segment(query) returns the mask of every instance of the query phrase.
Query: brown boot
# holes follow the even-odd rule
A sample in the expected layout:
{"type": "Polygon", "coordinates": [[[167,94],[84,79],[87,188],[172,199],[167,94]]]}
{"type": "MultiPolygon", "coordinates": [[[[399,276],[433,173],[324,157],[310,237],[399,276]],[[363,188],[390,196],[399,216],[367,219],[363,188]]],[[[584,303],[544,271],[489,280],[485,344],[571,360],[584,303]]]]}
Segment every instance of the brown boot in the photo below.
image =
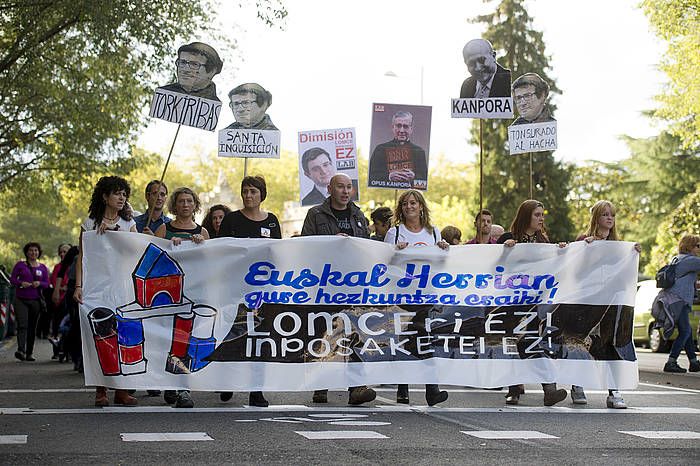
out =
{"type": "Polygon", "coordinates": [[[101,407],[108,406],[109,406],[109,403],[107,395],[107,391],[106,387],[98,387],[100,386],[96,387],[95,400],[95,406],[101,407]]]}
{"type": "Polygon", "coordinates": [[[115,390],[114,403],[115,405],[132,406],[136,406],[138,403],[137,399],[128,394],[128,390],[117,389],[115,390]]]}

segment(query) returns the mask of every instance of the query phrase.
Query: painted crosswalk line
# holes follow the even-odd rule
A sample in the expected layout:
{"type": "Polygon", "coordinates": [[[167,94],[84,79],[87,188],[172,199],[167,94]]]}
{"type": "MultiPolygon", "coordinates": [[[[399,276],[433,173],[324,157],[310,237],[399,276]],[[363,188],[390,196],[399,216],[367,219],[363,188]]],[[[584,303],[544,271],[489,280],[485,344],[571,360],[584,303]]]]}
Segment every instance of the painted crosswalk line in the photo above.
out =
{"type": "Polygon", "coordinates": [[[461,431],[462,433],[482,439],[558,439],[558,437],[536,431],[487,431],[461,431]]]}
{"type": "Polygon", "coordinates": [[[123,442],[143,442],[182,441],[211,441],[215,440],[204,432],[172,432],[168,433],[121,433],[120,435],[123,442]]]}
{"type": "Polygon", "coordinates": [[[26,444],[27,442],[28,435],[0,435],[0,444],[4,445],[17,444],[26,444]]]}
{"type": "Polygon", "coordinates": [[[700,432],[686,431],[618,431],[621,433],[647,439],[700,439],[700,432]]]}
{"type": "Polygon", "coordinates": [[[294,432],[310,440],[328,440],[351,439],[385,439],[389,437],[374,431],[296,431],[294,432]]]}

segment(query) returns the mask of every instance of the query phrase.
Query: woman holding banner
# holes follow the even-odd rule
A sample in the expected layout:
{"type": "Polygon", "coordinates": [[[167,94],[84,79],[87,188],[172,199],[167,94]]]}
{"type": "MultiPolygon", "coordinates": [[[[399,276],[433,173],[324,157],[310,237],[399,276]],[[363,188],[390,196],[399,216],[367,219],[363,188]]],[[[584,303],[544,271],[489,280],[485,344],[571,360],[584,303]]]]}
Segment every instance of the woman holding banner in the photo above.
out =
{"type": "MultiPolygon", "coordinates": [[[[267,195],[265,179],[261,176],[245,176],[241,183],[241,197],[244,205],[243,209],[228,213],[222,221],[218,236],[222,237],[226,236],[238,238],[266,238],[281,239],[281,231],[279,221],[273,213],[264,211],[260,207],[267,195]]],[[[269,403],[261,391],[249,392],[249,405],[257,407],[268,407],[269,403]]],[[[220,392],[220,401],[228,401],[232,398],[233,392],[220,392]]]]}
{"type": "MultiPolygon", "coordinates": [[[[444,250],[449,248],[448,243],[442,239],[439,229],[430,223],[430,211],[422,194],[416,190],[408,190],[401,194],[397,202],[394,215],[395,226],[387,231],[384,242],[395,245],[398,250],[408,247],[437,246],[444,250]]],[[[438,384],[426,384],[425,398],[429,406],[446,401],[448,397],[448,391],[440,391],[438,384]]],[[[424,322],[426,313],[430,312],[433,306],[413,306],[410,308],[417,313],[412,323],[424,322]]],[[[408,384],[399,384],[397,388],[397,403],[408,404],[409,400],[408,384]]]]}
{"type": "MultiPolygon", "coordinates": [[[[127,215],[126,203],[130,194],[130,186],[126,180],[117,176],[106,176],[99,179],[93,191],[89,208],[89,216],[81,225],[80,250],[76,265],[75,290],[73,296],[78,303],[83,304],[82,285],[82,276],[83,232],[95,230],[98,235],[103,234],[108,230],[113,231],[136,232],[136,226],[134,220],[127,215]]],[[[136,398],[130,396],[127,390],[121,389],[115,389],[114,404],[129,406],[135,406],[137,402],[136,398]]],[[[96,389],[95,406],[108,406],[107,388],[99,385],[96,389]]],[[[116,256],[114,260],[120,260],[116,256]]]]}
{"type": "MultiPolygon", "coordinates": [[[[590,211],[591,215],[588,228],[586,232],[578,237],[575,241],[584,241],[589,244],[599,240],[616,241],[621,240],[616,229],[616,210],[613,204],[606,200],[600,200],[594,204],[590,211]]],[[[609,389],[606,404],[608,408],[617,409],[625,409],[627,406],[621,394],[615,389],[609,389]]],[[[574,385],[571,391],[571,397],[574,404],[587,404],[587,400],[583,387],[574,385]]],[[[609,315],[613,319],[612,328],[617,328],[614,322],[620,320],[621,315],[621,310],[619,306],[606,312],[602,319],[609,315]]],[[[641,245],[637,242],[635,249],[637,253],[641,252],[641,245]]]]}
{"type": "MultiPolygon", "coordinates": [[[[186,187],[180,187],[171,194],[168,204],[168,210],[176,216],[171,222],[162,224],[156,231],[154,236],[171,240],[174,245],[179,245],[184,240],[189,240],[198,245],[209,238],[208,231],[194,221],[194,215],[199,212],[201,205],[199,198],[194,191],[186,187]]],[[[188,390],[165,390],[164,395],[165,401],[169,404],[174,404],[178,408],[191,408],[195,406],[188,390]]]]}
{"type": "MultiPolygon", "coordinates": [[[[527,200],[521,203],[511,224],[510,231],[501,235],[497,242],[511,248],[519,243],[550,243],[544,224],[544,207],[542,203],[536,200],[527,200]]],[[[557,388],[555,383],[543,383],[544,397],[544,406],[551,406],[564,400],[567,396],[566,390],[557,388]]],[[[517,405],[521,394],[525,393],[523,385],[510,385],[506,398],[506,404],[517,405]]],[[[559,247],[565,247],[567,243],[559,243],[559,247]]]]}

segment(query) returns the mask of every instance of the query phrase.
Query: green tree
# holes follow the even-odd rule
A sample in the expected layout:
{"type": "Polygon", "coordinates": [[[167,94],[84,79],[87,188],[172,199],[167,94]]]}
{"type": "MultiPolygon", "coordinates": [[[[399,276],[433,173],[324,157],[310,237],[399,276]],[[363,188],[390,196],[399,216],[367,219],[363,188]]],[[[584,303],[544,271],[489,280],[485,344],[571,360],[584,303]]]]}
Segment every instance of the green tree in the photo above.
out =
{"type": "Polygon", "coordinates": [[[700,2],[696,0],[646,0],[642,2],[642,7],[659,36],[669,43],[661,68],[669,78],[669,82],[663,93],[657,97],[662,106],[656,110],[655,115],[670,122],[669,132],[679,137],[683,148],[696,150],[700,149],[700,88],[700,2]]]}
{"type": "Polygon", "coordinates": [[[678,207],[658,225],[656,240],[656,244],[653,248],[650,261],[644,269],[646,274],[652,276],[665,264],[669,262],[672,257],[678,253],[678,244],[682,236],[689,234],[700,235],[699,227],[700,223],[700,185],[695,192],[685,197],[678,207]]]}
{"type": "MultiPolygon", "coordinates": [[[[210,27],[216,8],[211,0],[180,1],[174,0],[55,0],[40,2],[29,0],[2,1],[0,8],[0,125],[0,189],[10,189],[9,183],[34,171],[59,172],[73,180],[94,171],[99,163],[130,155],[128,144],[144,121],[142,113],[167,62],[172,61],[177,42],[204,34],[219,42],[219,34],[210,27]]],[[[278,0],[256,0],[258,16],[270,24],[287,14],[278,0]]]]}
{"type": "MultiPolygon", "coordinates": [[[[487,25],[482,37],[492,43],[502,65],[510,70],[514,79],[527,72],[537,73],[550,84],[550,95],[561,92],[549,75],[549,58],[546,53],[542,33],[532,28],[532,19],[524,8],[522,0],[500,0],[493,13],[476,17],[473,21],[487,25]]],[[[492,119],[483,121],[484,179],[484,205],[501,218],[507,229],[520,203],[529,197],[529,159],[526,155],[510,156],[507,147],[507,127],[510,121],[492,119]]],[[[551,152],[533,153],[533,196],[545,204],[548,216],[546,223],[552,239],[565,240],[573,235],[573,226],[569,217],[569,208],[566,201],[570,182],[570,167],[554,160],[551,152]]],[[[479,131],[480,121],[473,121],[472,142],[478,145],[480,140],[479,131]]]]}

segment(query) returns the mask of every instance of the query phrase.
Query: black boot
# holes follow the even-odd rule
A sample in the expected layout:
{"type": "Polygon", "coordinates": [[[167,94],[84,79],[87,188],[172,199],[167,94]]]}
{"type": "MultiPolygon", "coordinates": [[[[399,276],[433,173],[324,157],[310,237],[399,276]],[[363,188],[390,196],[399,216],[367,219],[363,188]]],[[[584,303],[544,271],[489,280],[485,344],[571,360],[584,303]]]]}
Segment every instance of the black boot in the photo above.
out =
{"type": "Polygon", "coordinates": [[[406,384],[399,384],[397,387],[396,402],[402,404],[408,404],[409,402],[409,392],[408,385],[406,384]]]}
{"type": "Polygon", "coordinates": [[[429,406],[433,406],[439,403],[446,401],[448,397],[448,391],[439,391],[439,386],[435,384],[426,384],[426,390],[425,394],[426,400],[429,406]]]}
{"type": "Polygon", "coordinates": [[[268,407],[269,403],[264,397],[262,391],[257,391],[255,392],[250,392],[249,397],[249,406],[262,407],[268,407]]]}

